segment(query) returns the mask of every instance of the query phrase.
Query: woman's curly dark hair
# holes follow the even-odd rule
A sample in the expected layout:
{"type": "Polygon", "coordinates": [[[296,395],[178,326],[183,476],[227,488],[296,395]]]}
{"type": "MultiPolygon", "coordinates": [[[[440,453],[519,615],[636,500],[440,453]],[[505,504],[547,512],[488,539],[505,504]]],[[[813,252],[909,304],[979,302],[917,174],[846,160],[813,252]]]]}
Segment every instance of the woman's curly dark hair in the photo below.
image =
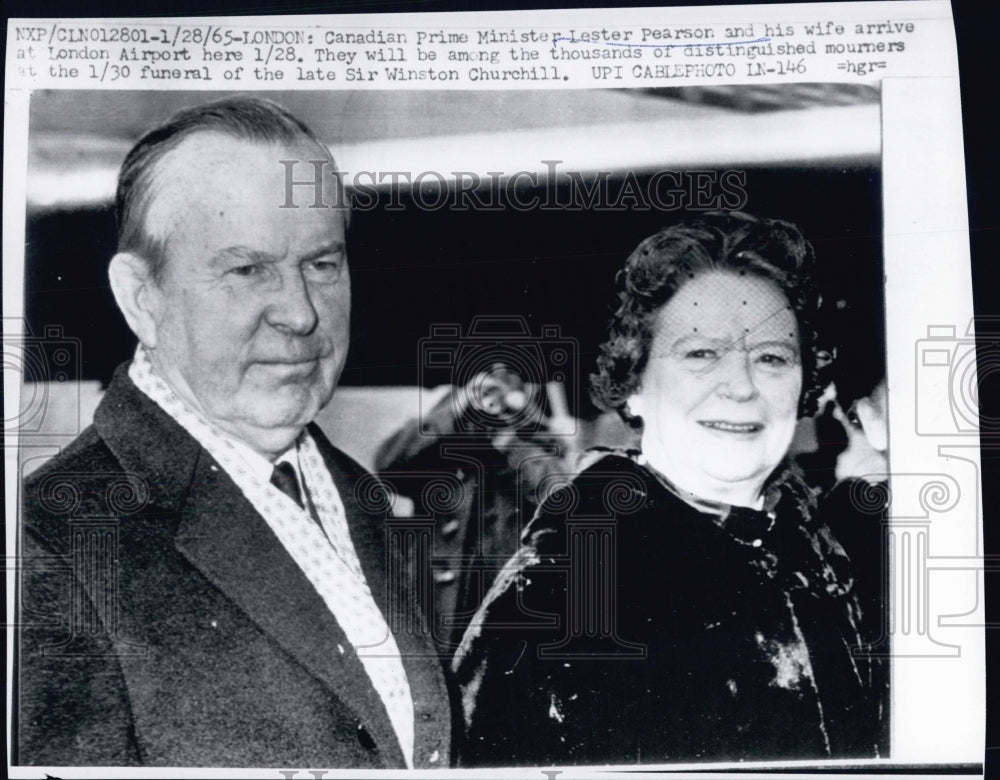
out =
{"type": "Polygon", "coordinates": [[[804,385],[799,406],[799,416],[812,415],[823,387],[818,374],[818,337],[816,329],[820,299],[814,280],[814,250],[796,225],[783,220],[759,218],[743,212],[708,212],[695,221],[665,228],[642,241],[616,276],[619,304],[609,323],[607,338],[600,347],[596,373],[591,375],[591,397],[599,408],[618,411],[628,418],[625,408],[626,400],[640,388],[640,378],[648,361],[656,315],[685,282],[702,272],[716,270],[752,275],[773,281],[785,294],[798,321],[804,385]]]}

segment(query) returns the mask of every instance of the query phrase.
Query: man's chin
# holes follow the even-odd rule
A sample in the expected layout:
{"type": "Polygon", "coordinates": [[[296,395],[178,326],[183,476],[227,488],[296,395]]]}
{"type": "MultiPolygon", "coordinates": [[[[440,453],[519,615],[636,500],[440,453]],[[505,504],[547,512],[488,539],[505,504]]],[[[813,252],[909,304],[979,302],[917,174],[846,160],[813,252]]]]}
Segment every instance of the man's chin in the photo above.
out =
{"type": "Polygon", "coordinates": [[[308,421],[280,424],[268,421],[241,422],[239,425],[231,427],[230,431],[246,444],[256,451],[269,459],[272,459],[291,447],[308,422],[308,421]]]}
{"type": "Polygon", "coordinates": [[[321,406],[314,394],[284,400],[280,391],[268,396],[255,398],[253,403],[242,403],[235,416],[224,427],[256,450],[270,456],[279,454],[290,447],[301,432],[318,414],[321,406]]]}

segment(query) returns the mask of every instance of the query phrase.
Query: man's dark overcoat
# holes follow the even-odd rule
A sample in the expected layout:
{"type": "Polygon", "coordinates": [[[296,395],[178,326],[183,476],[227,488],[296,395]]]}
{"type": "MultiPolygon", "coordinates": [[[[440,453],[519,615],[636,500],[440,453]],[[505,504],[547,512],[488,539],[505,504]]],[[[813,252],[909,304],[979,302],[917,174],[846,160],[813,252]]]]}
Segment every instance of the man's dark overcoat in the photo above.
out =
{"type": "MultiPolygon", "coordinates": [[[[14,700],[16,764],[401,768],[405,763],[385,708],[339,623],[264,520],[202,446],[130,381],[124,366],[118,370],[95,415],[93,426],[24,482],[19,547],[21,558],[14,700]]],[[[413,600],[391,583],[403,582],[387,552],[386,502],[369,474],[310,426],[344,503],[353,542],[373,596],[394,631],[415,703],[415,767],[448,767],[451,731],[448,698],[441,666],[413,600]]]]}

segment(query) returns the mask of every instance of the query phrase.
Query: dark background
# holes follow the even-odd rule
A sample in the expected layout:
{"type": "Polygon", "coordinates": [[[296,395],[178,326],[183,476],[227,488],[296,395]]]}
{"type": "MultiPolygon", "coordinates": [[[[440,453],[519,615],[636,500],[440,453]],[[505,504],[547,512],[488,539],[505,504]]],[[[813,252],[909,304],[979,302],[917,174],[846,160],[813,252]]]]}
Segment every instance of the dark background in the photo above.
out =
{"type": "MultiPolygon", "coordinates": [[[[578,340],[577,386],[583,388],[610,311],[614,274],[637,243],[660,228],[697,213],[651,210],[518,210],[507,206],[503,211],[420,209],[403,197],[404,211],[386,210],[389,197],[381,197],[377,209],[354,211],[348,241],[354,300],[351,350],[342,385],[418,385],[418,345],[435,324],[458,324],[466,331],[475,315],[523,315],[535,337],[544,325],[559,325],[562,337],[578,340]]],[[[877,168],[780,168],[746,169],[747,212],[795,221],[814,245],[826,300],[849,298],[857,315],[853,331],[861,340],[880,345],[884,328],[881,247],[881,179],[877,168]]],[[[35,214],[28,218],[24,309],[32,332],[40,335],[46,325],[62,325],[64,335],[82,341],[81,379],[108,382],[114,366],[131,356],[135,341],[116,308],[106,278],[107,263],[115,249],[115,221],[111,209],[35,214]]],[[[545,197],[545,191],[519,193],[520,198],[545,197]]],[[[570,203],[570,194],[563,189],[555,202],[570,203]]],[[[425,377],[425,384],[440,384],[440,374],[425,377]]],[[[589,413],[586,401],[577,412],[589,413]]]]}

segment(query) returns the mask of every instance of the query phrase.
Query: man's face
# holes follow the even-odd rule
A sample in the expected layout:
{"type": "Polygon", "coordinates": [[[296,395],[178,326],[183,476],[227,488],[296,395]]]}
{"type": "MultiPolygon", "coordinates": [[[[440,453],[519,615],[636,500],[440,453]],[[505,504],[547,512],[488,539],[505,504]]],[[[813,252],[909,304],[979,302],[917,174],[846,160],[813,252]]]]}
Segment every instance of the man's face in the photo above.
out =
{"type": "Polygon", "coordinates": [[[630,400],[630,409],[644,420],[643,450],[651,462],[678,485],[704,498],[752,506],[765,480],[786,453],[794,432],[802,383],[797,321],[782,291],[770,280],[710,270],[685,283],[658,312],[649,358],[641,380],[641,389],[630,400]]]}
{"type": "Polygon", "coordinates": [[[253,143],[206,131],[189,137],[159,163],[146,225],[166,236],[166,258],[160,280],[151,286],[155,326],[155,344],[150,352],[154,365],[172,388],[217,426],[269,457],[283,451],[331,398],[345,360],[349,344],[350,284],[346,255],[344,214],[340,209],[278,208],[284,202],[285,170],[279,160],[315,160],[318,149],[308,144],[288,146],[253,143]]]}

